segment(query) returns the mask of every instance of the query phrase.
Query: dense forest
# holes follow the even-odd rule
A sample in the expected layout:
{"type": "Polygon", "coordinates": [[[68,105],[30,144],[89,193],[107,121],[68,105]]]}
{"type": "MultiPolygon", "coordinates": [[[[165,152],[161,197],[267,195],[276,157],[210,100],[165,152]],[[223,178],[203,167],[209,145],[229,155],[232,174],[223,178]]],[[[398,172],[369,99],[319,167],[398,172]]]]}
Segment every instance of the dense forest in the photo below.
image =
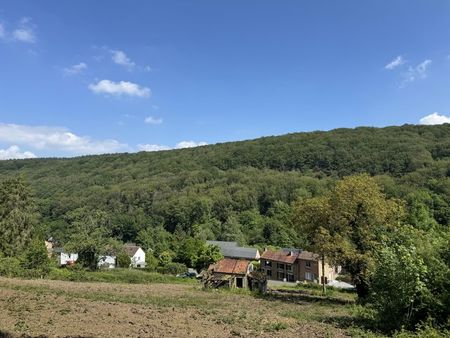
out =
{"type": "Polygon", "coordinates": [[[200,269],[221,258],[218,248],[205,245],[205,239],[234,240],[244,245],[306,248],[343,267],[356,288],[360,302],[367,305],[365,317],[377,329],[391,332],[402,328],[413,329],[430,324],[444,330],[449,329],[450,288],[450,124],[436,126],[407,125],[399,127],[342,129],[325,132],[301,133],[178,150],[78,157],[69,159],[37,159],[0,161],[0,275],[19,267],[34,271],[38,265],[42,274],[49,269],[42,237],[51,237],[67,249],[80,253],[81,267],[96,269],[96,257],[110,250],[119,256],[122,242],[137,242],[146,250],[149,268],[165,273],[176,273],[190,266],[200,269]],[[25,249],[19,260],[20,247],[25,249]]]}
{"type": "Polygon", "coordinates": [[[425,217],[445,226],[450,223],[450,125],[430,126],[405,125],[400,127],[341,129],[324,132],[297,133],[248,141],[227,143],[180,150],[92,156],[64,159],[36,159],[0,161],[0,176],[4,178],[21,173],[31,185],[36,196],[43,231],[63,243],[69,239],[71,222],[81,214],[96,211],[104,213],[113,236],[122,241],[138,242],[159,252],[165,248],[157,248],[174,234],[187,235],[199,235],[209,239],[235,240],[249,245],[302,246],[304,241],[291,225],[291,203],[297,199],[318,196],[329,190],[339,178],[356,173],[367,173],[374,177],[388,196],[404,199],[408,203],[410,223],[415,224],[425,217]]]}

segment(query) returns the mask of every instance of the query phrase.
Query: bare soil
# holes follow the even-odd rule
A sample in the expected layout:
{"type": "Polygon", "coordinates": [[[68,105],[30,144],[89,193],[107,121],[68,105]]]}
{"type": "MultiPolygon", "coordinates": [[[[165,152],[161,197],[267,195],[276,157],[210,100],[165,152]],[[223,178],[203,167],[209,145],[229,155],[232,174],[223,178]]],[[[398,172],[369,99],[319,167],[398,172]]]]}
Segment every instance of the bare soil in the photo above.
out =
{"type": "Polygon", "coordinates": [[[25,280],[0,278],[0,337],[236,337],[272,337],[276,336],[293,337],[347,337],[345,330],[338,327],[339,320],[349,317],[349,305],[335,304],[322,301],[288,299],[267,297],[261,298],[244,292],[216,291],[205,291],[199,285],[179,284],[149,284],[143,285],[71,282],[42,280],[25,280]]]}

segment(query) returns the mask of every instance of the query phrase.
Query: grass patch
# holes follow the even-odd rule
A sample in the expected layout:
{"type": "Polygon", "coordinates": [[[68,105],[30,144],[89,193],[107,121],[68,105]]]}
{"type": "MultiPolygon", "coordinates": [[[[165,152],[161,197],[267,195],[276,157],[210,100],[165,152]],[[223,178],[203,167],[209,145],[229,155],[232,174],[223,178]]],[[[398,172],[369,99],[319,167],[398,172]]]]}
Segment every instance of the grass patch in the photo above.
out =
{"type": "Polygon", "coordinates": [[[120,268],[108,270],[89,271],[85,270],[75,269],[54,268],[50,272],[47,279],[56,280],[86,282],[124,283],[131,284],[169,283],[190,284],[196,283],[195,279],[184,278],[180,278],[170,275],[165,275],[154,272],[150,272],[134,269],[120,269],[120,268]]]}
{"type": "Polygon", "coordinates": [[[289,326],[285,323],[281,322],[275,322],[273,323],[268,323],[264,325],[264,331],[269,332],[275,332],[287,329],[288,327],[289,326]]]}

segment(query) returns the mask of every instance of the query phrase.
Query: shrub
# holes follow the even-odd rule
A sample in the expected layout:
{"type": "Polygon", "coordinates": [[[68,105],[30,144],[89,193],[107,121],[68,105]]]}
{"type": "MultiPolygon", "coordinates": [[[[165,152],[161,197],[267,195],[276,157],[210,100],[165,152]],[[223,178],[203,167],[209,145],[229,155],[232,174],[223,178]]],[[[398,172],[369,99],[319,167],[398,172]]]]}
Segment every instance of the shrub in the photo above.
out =
{"type": "Polygon", "coordinates": [[[121,252],[116,256],[117,267],[122,268],[126,268],[130,267],[131,261],[131,260],[127,253],[123,252],[121,252]]]}
{"type": "Polygon", "coordinates": [[[185,273],[187,270],[187,266],[184,264],[180,263],[170,262],[163,266],[161,266],[157,268],[157,272],[163,273],[164,274],[168,274],[175,275],[185,273]]]}
{"type": "Polygon", "coordinates": [[[0,258],[0,274],[1,276],[10,277],[19,277],[24,275],[24,271],[21,266],[21,262],[17,258],[11,257],[8,257],[4,258],[0,258]]]}

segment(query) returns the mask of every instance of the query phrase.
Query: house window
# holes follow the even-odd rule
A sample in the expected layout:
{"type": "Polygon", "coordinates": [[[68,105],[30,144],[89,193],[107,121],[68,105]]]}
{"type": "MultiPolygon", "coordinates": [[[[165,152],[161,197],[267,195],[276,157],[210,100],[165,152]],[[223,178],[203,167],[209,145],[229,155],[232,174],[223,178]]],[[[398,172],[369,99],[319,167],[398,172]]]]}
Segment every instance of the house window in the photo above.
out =
{"type": "Polygon", "coordinates": [[[283,280],[285,277],[285,276],[284,272],[278,272],[277,277],[279,280],[283,280]]]}
{"type": "Polygon", "coordinates": [[[272,266],[272,262],[271,261],[267,261],[266,259],[265,264],[265,266],[270,267],[272,266]]]}
{"type": "Polygon", "coordinates": [[[308,280],[313,280],[313,274],[310,272],[305,272],[305,279],[308,280]]]}
{"type": "Polygon", "coordinates": [[[280,263],[277,264],[278,269],[283,270],[284,270],[285,266],[284,264],[280,263]]]}
{"type": "Polygon", "coordinates": [[[311,268],[311,262],[310,261],[306,261],[305,264],[305,265],[307,268],[311,268]]]}
{"type": "Polygon", "coordinates": [[[266,270],[267,277],[268,276],[272,276],[272,271],[270,270],[266,270]]]}
{"type": "Polygon", "coordinates": [[[286,266],[286,270],[288,271],[292,271],[292,265],[287,264],[286,266]]]}

